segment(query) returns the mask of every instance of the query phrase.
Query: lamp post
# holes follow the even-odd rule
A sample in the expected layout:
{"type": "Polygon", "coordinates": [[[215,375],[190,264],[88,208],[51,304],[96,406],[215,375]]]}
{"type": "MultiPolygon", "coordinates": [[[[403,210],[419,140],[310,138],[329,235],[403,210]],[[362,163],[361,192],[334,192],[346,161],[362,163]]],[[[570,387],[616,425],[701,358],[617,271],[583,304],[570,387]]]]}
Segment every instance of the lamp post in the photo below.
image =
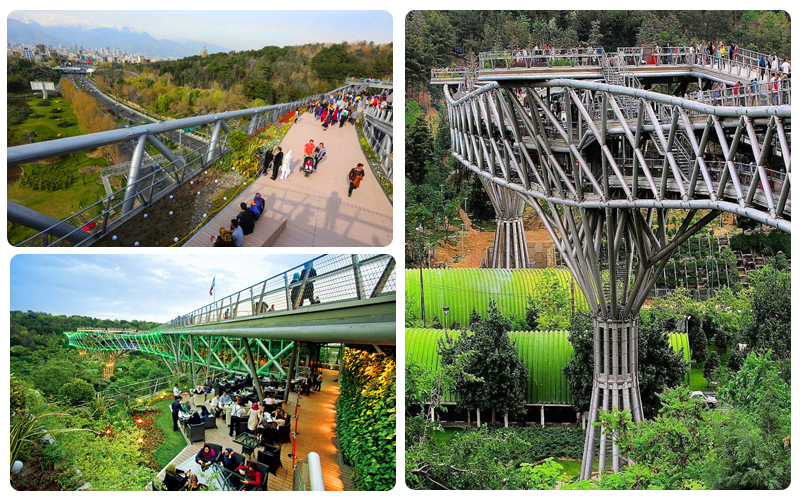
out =
{"type": "Polygon", "coordinates": [[[443,311],[445,315],[445,326],[444,324],[445,333],[447,333],[448,325],[449,325],[448,316],[450,308],[450,307],[446,305],[443,307],[443,311]]]}

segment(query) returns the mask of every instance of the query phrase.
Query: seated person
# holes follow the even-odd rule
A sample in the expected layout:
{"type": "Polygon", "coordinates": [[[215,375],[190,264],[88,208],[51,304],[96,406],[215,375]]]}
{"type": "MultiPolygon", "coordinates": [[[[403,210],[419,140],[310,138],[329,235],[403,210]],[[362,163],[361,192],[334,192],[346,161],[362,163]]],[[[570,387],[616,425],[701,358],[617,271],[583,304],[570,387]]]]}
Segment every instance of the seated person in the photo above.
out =
{"type": "Polygon", "coordinates": [[[260,193],[256,193],[254,198],[254,202],[258,207],[260,212],[263,213],[265,208],[265,201],[261,195],[260,193]]]}
{"type": "Polygon", "coordinates": [[[206,394],[203,386],[198,386],[193,390],[193,394],[198,395],[206,394]]]}
{"type": "Polygon", "coordinates": [[[205,394],[210,394],[212,391],[212,387],[210,383],[206,385],[204,389],[205,394]]]}
{"type": "Polygon", "coordinates": [[[277,399],[270,397],[266,397],[264,401],[265,406],[266,405],[272,405],[281,404],[285,401],[283,400],[277,399]]]}
{"type": "Polygon", "coordinates": [[[235,470],[237,466],[235,457],[234,456],[233,448],[227,447],[218,458],[217,461],[224,469],[231,471],[235,470]]]}
{"type": "Polygon", "coordinates": [[[277,426],[275,422],[268,422],[266,417],[270,414],[266,414],[261,420],[257,429],[256,430],[256,434],[258,437],[260,443],[274,443],[277,439],[277,426]]]}
{"type": "Polygon", "coordinates": [[[185,489],[190,479],[187,479],[182,471],[177,470],[175,464],[169,464],[166,469],[166,473],[163,482],[168,491],[180,491],[185,489]]]}
{"type": "Polygon", "coordinates": [[[243,235],[247,235],[253,233],[256,218],[254,212],[249,209],[247,203],[243,202],[239,205],[242,209],[242,211],[237,217],[239,226],[242,230],[243,235]]]}
{"type": "Polygon", "coordinates": [[[226,391],[223,391],[220,400],[220,404],[222,405],[226,405],[232,403],[232,399],[228,395],[226,391]]]}
{"type": "Polygon", "coordinates": [[[198,478],[196,475],[192,474],[190,482],[187,486],[186,491],[208,491],[208,486],[204,484],[200,483],[198,478]]]}
{"type": "Polygon", "coordinates": [[[206,419],[209,415],[210,414],[205,405],[201,405],[203,406],[200,406],[200,416],[203,422],[205,422],[206,419]]]}
{"type": "Polygon", "coordinates": [[[187,413],[191,412],[192,408],[191,407],[191,403],[187,401],[188,402],[183,403],[181,409],[181,410],[183,413],[187,413]]]}
{"type": "Polygon", "coordinates": [[[261,485],[262,477],[261,473],[256,463],[251,461],[246,466],[244,465],[239,466],[237,470],[242,477],[241,481],[244,491],[250,491],[258,489],[261,485]]]}
{"type": "Polygon", "coordinates": [[[198,463],[205,470],[209,466],[215,462],[216,458],[216,454],[214,450],[206,442],[203,447],[200,449],[195,458],[196,463],[198,463]]]}
{"type": "Polygon", "coordinates": [[[272,312],[276,311],[275,310],[275,306],[273,303],[270,307],[269,311],[272,312]]]}
{"type": "Polygon", "coordinates": [[[234,247],[241,247],[243,240],[244,233],[242,227],[240,227],[238,219],[231,219],[230,226],[230,230],[225,232],[231,236],[234,247]]]}
{"type": "Polygon", "coordinates": [[[189,426],[190,425],[195,425],[199,424],[204,423],[205,420],[201,416],[199,412],[195,411],[190,417],[188,421],[189,426]]]}

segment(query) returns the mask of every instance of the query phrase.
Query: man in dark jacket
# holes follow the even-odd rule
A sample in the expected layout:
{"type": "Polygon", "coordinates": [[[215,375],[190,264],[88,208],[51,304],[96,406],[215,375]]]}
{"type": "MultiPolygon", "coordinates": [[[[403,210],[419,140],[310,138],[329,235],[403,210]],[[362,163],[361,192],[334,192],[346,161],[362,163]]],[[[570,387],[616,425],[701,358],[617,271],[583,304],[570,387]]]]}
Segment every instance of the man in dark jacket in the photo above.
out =
{"type": "Polygon", "coordinates": [[[175,396],[175,400],[170,406],[172,412],[173,422],[173,431],[179,431],[178,422],[178,414],[181,409],[181,396],[175,396]]]}
{"type": "Polygon", "coordinates": [[[351,170],[348,175],[349,185],[348,197],[351,197],[353,190],[358,188],[365,174],[364,171],[364,166],[362,163],[358,163],[356,167],[351,170]]]}
{"type": "Polygon", "coordinates": [[[252,233],[254,229],[255,221],[255,216],[246,203],[242,202],[240,205],[242,211],[239,217],[239,225],[242,229],[244,236],[252,233]]]}
{"type": "Polygon", "coordinates": [[[283,153],[281,147],[277,147],[276,150],[277,151],[274,156],[272,163],[272,172],[271,179],[274,180],[277,178],[278,172],[282,164],[283,158],[283,153]]]}
{"type": "Polygon", "coordinates": [[[267,151],[264,156],[263,163],[263,172],[264,176],[269,174],[269,169],[274,158],[272,151],[273,150],[267,150],[267,151]]]}

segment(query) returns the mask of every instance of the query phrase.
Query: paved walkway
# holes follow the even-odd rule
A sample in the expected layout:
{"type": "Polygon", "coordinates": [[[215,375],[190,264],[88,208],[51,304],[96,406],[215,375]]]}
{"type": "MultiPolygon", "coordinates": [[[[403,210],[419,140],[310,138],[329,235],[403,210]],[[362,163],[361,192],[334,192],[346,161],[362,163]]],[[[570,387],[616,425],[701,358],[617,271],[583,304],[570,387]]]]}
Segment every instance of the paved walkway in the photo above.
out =
{"type": "MultiPolygon", "coordinates": [[[[339,392],[338,371],[324,369],[321,391],[312,391],[310,396],[302,396],[298,410],[296,448],[296,458],[306,460],[309,452],[317,452],[320,457],[326,491],[351,491],[356,490],[351,480],[351,467],[342,463],[340,453],[336,446],[335,419],[335,405],[339,392]]],[[[281,453],[282,467],[277,470],[276,475],[269,475],[268,491],[291,491],[293,487],[292,459],[288,455],[292,453],[292,441],[282,444],[281,453]]],[[[218,429],[205,429],[205,442],[220,445],[224,448],[231,447],[236,453],[241,453],[241,445],[234,443],[228,432],[224,418],[217,419],[218,429]]],[[[195,456],[203,445],[202,441],[197,441],[187,447],[170,462],[177,465],[195,456]]],[[[293,392],[283,407],[288,414],[294,415],[297,393],[293,392]]],[[[292,432],[295,428],[294,417],[291,423],[292,432]]],[[[163,470],[158,476],[163,479],[163,470]]]]}
{"type": "MultiPolygon", "coordinates": [[[[291,173],[288,178],[272,180],[269,176],[261,176],[188,242],[187,246],[211,246],[210,237],[218,233],[220,227],[227,227],[231,218],[238,214],[240,201],[251,201],[258,191],[266,201],[267,214],[275,218],[282,216],[288,219],[285,227],[276,240],[274,246],[293,247],[330,246],[335,247],[350,246],[385,247],[392,241],[393,209],[373,174],[361,149],[354,125],[346,124],[340,129],[337,124],[325,131],[310,114],[305,113],[288,131],[281,144],[285,155],[292,149],[291,173]],[[328,154],[320,163],[316,172],[306,178],[299,168],[303,158],[303,145],[313,138],[315,143],[324,142],[328,154]],[[358,189],[348,198],[348,172],[359,162],[364,163],[366,175],[358,189]]],[[[252,245],[247,245],[248,235],[245,239],[245,246],[263,246],[264,240],[252,245]]],[[[262,215],[255,228],[264,223],[262,215]]]]}

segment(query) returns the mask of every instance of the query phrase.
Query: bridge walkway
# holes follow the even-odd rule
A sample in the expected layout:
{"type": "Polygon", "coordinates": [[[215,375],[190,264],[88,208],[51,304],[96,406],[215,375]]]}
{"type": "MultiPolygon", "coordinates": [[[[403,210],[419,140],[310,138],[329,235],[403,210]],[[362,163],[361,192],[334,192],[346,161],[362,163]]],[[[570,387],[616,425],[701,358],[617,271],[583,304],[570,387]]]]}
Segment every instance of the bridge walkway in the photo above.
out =
{"type": "MultiPolygon", "coordinates": [[[[337,436],[335,430],[336,400],[339,394],[338,371],[323,369],[323,380],[320,392],[312,391],[310,396],[302,396],[300,403],[297,424],[296,454],[298,459],[306,459],[309,452],[318,452],[320,458],[326,491],[355,491],[351,478],[352,468],[344,464],[337,443],[337,436]]],[[[288,455],[292,453],[292,441],[282,444],[281,453],[282,467],[277,470],[276,475],[269,474],[268,491],[291,491],[293,487],[292,459],[288,455]]],[[[218,428],[205,430],[205,442],[221,445],[224,449],[229,447],[239,454],[242,450],[241,445],[233,442],[233,438],[228,435],[228,429],[222,416],[217,422],[218,428]]],[[[196,441],[188,446],[171,461],[177,465],[194,457],[204,444],[200,441],[196,441]]],[[[292,392],[287,403],[282,404],[288,414],[294,414],[297,393],[292,392]]],[[[291,423],[292,431],[295,426],[294,417],[291,423]]],[[[160,471],[159,478],[163,478],[164,471],[160,471]]]]}
{"type": "MultiPolygon", "coordinates": [[[[373,174],[361,149],[354,126],[346,123],[341,129],[337,124],[324,131],[318,121],[305,112],[288,131],[281,144],[284,154],[292,151],[291,173],[287,179],[271,180],[270,176],[262,175],[190,240],[185,246],[211,246],[210,237],[218,233],[220,227],[229,227],[229,221],[239,213],[240,201],[252,201],[258,191],[266,201],[267,215],[276,220],[282,217],[287,219],[285,227],[274,242],[274,246],[289,247],[314,246],[365,246],[376,247],[388,245],[392,240],[393,210],[378,181],[373,174]],[[313,174],[306,178],[300,168],[303,157],[303,145],[313,138],[315,143],[324,142],[327,154],[313,174]],[[358,188],[349,199],[347,173],[360,162],[365,164],[365,177],[358,188]]],[[[262,234],[253,239],[249,234],[245,239],[245,246],[262,246],[266,240],[262,234]],[[248,243],[249,238],[256,242],[248,243]]],[[[263,215],[256,224],[256,233],[265,222],[263,215]]]]}

